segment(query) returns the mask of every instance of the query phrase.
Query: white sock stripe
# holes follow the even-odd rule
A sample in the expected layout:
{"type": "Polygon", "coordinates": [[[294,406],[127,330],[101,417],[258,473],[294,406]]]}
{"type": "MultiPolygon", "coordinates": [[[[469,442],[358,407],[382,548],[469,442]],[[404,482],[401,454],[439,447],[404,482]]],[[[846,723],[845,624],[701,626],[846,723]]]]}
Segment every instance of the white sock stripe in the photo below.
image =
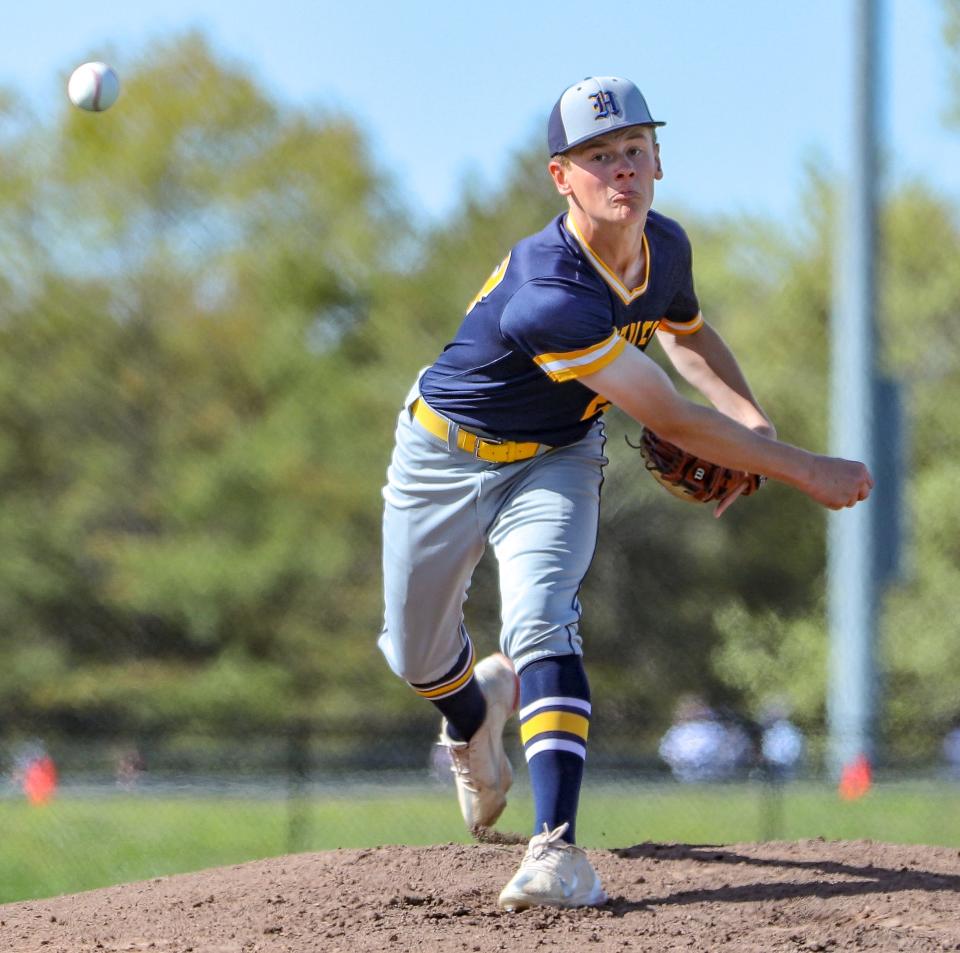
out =
{"type": "Polygon", "coordinates": [[[589,716],[592,710],[590,702],[577,698],[553,696],[539,699],[522,708],[518,716],[521,722],[537,711],[544,708],[551,708],[566,707],[579,709],[589,716]]]}
{"type": "Polygon", "coordinates": [[[585,760],[586,756],[586,749],[585,745],[564,739],[556,738],[548,738],[536,742],[529,746],[524,752],[527,763],[536,755],[544,751],[551,750],[563,751],[578,755],[581,759],[585,760]]]}

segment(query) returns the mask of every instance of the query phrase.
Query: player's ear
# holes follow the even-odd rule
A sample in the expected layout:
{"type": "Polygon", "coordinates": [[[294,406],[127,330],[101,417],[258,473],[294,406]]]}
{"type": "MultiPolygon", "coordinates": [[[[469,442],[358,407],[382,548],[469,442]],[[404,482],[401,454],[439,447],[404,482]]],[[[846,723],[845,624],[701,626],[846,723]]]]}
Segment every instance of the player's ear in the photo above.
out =
{"type": "Polygon", "coordinates": [[[661,161],[659,144],[655,144],[655,148],[656,170],[654,179],[659,180],[663,178],[663,173],[661,161]]]}
{"type": "Polygon", "coordinates": [[[566,175],[567,168],[565,164],[556,158],[552,158],[548,165],[548,170],[554,182],[556,189],[560,194],[565,196],[571,194],[572,190],[566,175]]]}

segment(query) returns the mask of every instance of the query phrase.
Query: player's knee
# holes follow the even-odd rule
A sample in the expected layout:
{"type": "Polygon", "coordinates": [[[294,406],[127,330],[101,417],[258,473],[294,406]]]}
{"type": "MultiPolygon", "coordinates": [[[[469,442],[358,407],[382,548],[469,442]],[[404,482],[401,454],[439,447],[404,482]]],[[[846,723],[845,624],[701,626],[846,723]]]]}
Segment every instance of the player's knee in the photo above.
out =
{"type": "Polygon", "coordinates": [[[513,660],[518,670],[533,661],[548,657],[582,653],[582,640],[576,627],[572,625],[553,625],[535,629],[527,628],[504,630],[501,635],[501,646],[503,653],[513,660]]]}
{"type": "Polygon", "coordinates": [[[381,633],[378,639],[378,646],[392,672],[400,678],[408,682],[413,681],[417,674],[414,670],[416,666],[404,649],[404,645],[391,637],[389,633],[385,628],[381,633]]]}
{"type": "Polygon", "coordinates": [[[422,638],[414,640],[393,638],[388,630],[384,630],[379,637],[378,645],[390,668],[395,674],[419,691],[444,682],[470,668],[474,656],[471,643],[462,641],[458,634],[452,638],[443,640],[422,638]]]}

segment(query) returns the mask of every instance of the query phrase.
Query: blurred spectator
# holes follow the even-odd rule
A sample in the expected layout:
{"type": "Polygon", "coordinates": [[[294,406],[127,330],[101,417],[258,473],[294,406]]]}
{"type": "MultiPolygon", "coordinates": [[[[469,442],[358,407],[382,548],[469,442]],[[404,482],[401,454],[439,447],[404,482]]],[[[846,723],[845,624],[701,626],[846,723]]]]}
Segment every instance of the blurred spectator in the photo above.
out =
{"type": "Polygon", "coordinates": [[[760,751],[763,766],[769,778],[776,780],[786,780],[795,776],[802,762],[805,751],[805,739],[799,728],[789,720],[789,709],[781,702],[775,702],[768,705],[761,714],[760,719],[761,730],[760,751]]]}
{"type": "Polygon", "coordinates": [[[675,778],[683,782],[696,782],[728,780],[740,775],[752,760],[752,746],[748,732],[734,720],[722,718],[698,696],[687,696],[678,703],[674,723],[662,738],[659,748],[660,757],[669,765],[675,778]]]}
{"type": "Polygon", "coordinates": [[[126,790],[132,789],[146,770],[146,762],[139,750],[135,748],[122,753],[117,759],[116,772],[116,785],[126,790]]]}
{"type": "Polygon", "coordinates": [[[942,750],[945,762],[947,777],[953,780],[960,780],[960,718],[958,718],[944,736],[942,744],[942,750]]]}

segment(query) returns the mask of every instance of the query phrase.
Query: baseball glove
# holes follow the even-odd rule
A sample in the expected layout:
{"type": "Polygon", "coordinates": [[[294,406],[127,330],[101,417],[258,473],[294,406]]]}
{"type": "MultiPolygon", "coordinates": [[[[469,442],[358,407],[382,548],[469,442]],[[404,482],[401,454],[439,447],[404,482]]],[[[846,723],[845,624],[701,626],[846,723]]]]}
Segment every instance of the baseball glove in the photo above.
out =
{"type": "Polygon", "coordinates": [[[765,477],[755,474],[747,474],[720,466],[696,456],[661,438],[647,427],[641,431],[639,444],[627,441],[630,446],[640,450],[646,468],[659,483],[671,493],[681,499],[701,503],[722,500],[742,483],[746,483],[740,495],[746,496],[756,491],[765,481],[765,477]]]}

